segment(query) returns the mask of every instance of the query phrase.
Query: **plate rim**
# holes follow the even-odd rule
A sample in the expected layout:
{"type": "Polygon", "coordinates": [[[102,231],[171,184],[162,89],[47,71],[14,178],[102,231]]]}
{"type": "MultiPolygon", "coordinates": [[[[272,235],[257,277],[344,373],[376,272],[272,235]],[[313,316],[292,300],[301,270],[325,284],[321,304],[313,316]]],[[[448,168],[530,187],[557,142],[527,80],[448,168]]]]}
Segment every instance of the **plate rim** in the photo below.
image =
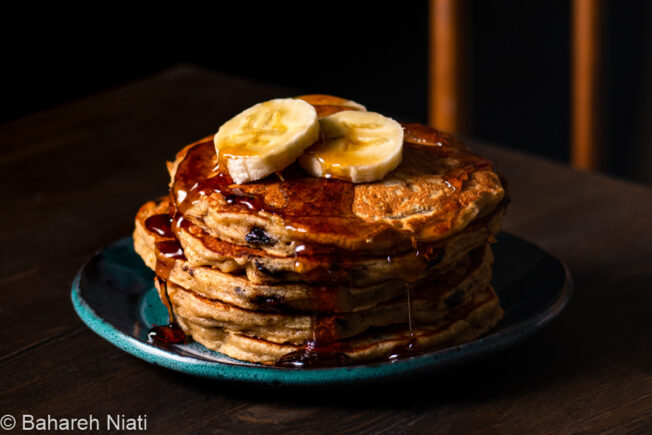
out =
{"type": "Polygon", "coordinates": [[[566,306],[573,292],[573,281],[568,267],[561,259],[529,241],[506,231],[500,231],[533,246],[555,260],[564,269],[564,281],[555,301],[532,316],[498,331],[465,343],[393,362],[382,362],[340,367],[300,369],[230,364],[226,362],[209,361],[168,351],[125,333],[96,313],[81,294],[81,279],[85,270],[95,258],[110,248],[124,244],[133,237],[127,236],[112,242],[97,251],[84,262],[75,275],[71,287],[71,299],[74,310],[85,325],[102,338],[122,350],[151,364],[167,368],[175,371],[205,378],[275,386],[330,386],[390,379],[396,375],[418,375],[436,366],[437,370],[443,370],[455,364],[466,364],[509,348],[525,340],[539,331],[558,316],[566,306]]]}

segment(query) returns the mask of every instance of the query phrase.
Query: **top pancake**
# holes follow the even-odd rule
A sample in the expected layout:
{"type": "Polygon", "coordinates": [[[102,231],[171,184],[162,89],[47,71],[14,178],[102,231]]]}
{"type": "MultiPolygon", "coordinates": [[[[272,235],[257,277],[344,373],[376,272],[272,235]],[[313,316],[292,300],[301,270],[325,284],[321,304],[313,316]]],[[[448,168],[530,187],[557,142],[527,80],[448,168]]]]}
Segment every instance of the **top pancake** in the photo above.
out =
{"type": "Polygon", "coordinates": [[[220,172],[211,136],[188,146],[177,154],[176,160],[168,164],[171,177],[170,192],[171,206],[183,217],[212,235],[230,243],[258,248],[275,255],[291,256],[299,252],[307,253],[333,247],[371,254],[385,254],[410,249],[421,243],[433,243],[462,231],[469,223],[494,211],[505,195],[501,181],[488,160],[474,155],[460,142],[448,135],[420,124],[404,124],[405,136],[402,164],[380,181],[358,184],[309,176],[294,163],[279,175],[243,185],[233,184],[228,174],[220,172]]]}

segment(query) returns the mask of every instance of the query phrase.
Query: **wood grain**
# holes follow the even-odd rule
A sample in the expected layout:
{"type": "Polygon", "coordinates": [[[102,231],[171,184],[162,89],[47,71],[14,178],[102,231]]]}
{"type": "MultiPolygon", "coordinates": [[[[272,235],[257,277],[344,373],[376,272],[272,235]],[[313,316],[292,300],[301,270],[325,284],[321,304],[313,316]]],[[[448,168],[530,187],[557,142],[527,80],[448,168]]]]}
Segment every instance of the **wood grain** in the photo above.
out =
{"type": "Polygon", "coordinates": [[[489,145],[468,141],[475,150],[491,158],[510,181],[512,200],[505,224],[506,229],[529,239],[567,261],[577,287],[567,310],[548,328],[522,345],[495,357],[441,374],[384,385],[371,385],[349,389],[266,389],[202,380],[152,366],[121,352],[84,327],[72,310],[68,296],[72,277],[85,258],[108,242],[131,233],[133,215],[141,203],[166,191],[165,163],[182,145],[216,130],[218,125],[236,112],[262,99],[293,94],[289,90],[183,66],[134,84],[0,126],[0,185],[10,213],[4,212],[0,232],[1,259],[0,268],[0,414],[70,417],[116,413],[129,415],[148,414],[148,429],[156,433],[307,433],[395,433],[470,432],[567,433],[585,431],[644,432],[652,430],[652,324],[649,313],[652,302],[652,190],[591,173],[579,173],[553,163],[489,145]]]}

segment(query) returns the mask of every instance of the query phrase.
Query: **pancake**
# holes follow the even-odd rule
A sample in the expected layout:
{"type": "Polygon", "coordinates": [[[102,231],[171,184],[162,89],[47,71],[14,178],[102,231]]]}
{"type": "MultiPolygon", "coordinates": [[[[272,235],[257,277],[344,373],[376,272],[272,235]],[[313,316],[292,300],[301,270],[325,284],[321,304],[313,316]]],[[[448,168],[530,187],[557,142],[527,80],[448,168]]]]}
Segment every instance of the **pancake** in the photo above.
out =
{"type": "MultiPolygon", "coordinates": [[[[386,328],[376,328],[339,343],[338,349],[356,363],[379,360],[384,359],[397,348],[405,347],[409,342],[417,342],[419,347],[424,350],[433,350],[469,341],[483,335],[496,325],[502,317],[503,312],[499,305],[498,299],[492,288],[488,287],[474,295],[473,299],[459,307],[448,316],[430,324],[417,324],[412,334],[405,325],[386,328]]],[[[285,355],[302,350],[302,346],[274,342],[227,330],[223,328],[198,324],[193,320],[178,315],[178,323],[187,334],[192,335],[193,339],[211,349],[242,361],[272,365],[285,355]]]]}
{"type": "MultiPolygon", "coordinates": [[[[314,287],[305,283],[253,284],[244,277],[224,273],[212,268],[188,266],[186,262],[177,260],[171,270],[168,281],[187,289],[191,289],[199,295],[209,299],[216,299],[241,308],[252,310],[281,312],[285,311],[294,312],[298,311],[325,312],[331,310],[337,312],[349,312],[363,310],[399,296],[405,296],[405,281],[401,279],[394,279],[363,287],[341,286],[330,286],[329,291],[333,292],[334,306],[325,306],[313,295],[314,287]]],[[[455,265],[449,273],[432,276],[412,284],[417,293],[422,287],[429,288],[463,286],[463,282],[491,276],[492,251],[487,247],[482,247],[475,250],[455,265]]]]}
{"type": "Polygon", "coordinates": [[[271,177],[242,185],[234,185],[227,174],[220,172],[211,137],[189,145],[177,154],[176,160],[168,165],[171,178],[170,191],[171,204],[184,218],[214,237],[231,244],[253,247],[275,256],[292,256],[300,246],[310,250],[326,245],[360,253],[387,255],[412,249],[416,240],[420,243],[435,243],[460,232],[472,222],[493,212],[501,202],[505,193],[499,177],[488,160],[475,156],[459,141],[434,129],[416,124],[405,124],[405,139],[402,164],[382,180],[369,183],[354,184],[349,182],[312,177],[293,164],[285,169],[280,177],[271,177]]]}
{"type": "MultiPolygon", "coordinates": [[[[415,281],[437,273],[444,273],[462,256],[477,246],[487,244],[499,230],[504,208],[499,209],[468,226],[462,232],[435,244],[420,245],[424,255],[417,256],[414,250],[389,256],[376,257],[355,255],[351,253],[330,251],[319,256],[300,253],[290,257],[272,256],[261,250],[244,246],[234,245],[208,235],[196,226],[186,223],[177,227],[176,235],[182,247],[189,266],[211,266],[223,272],[235,274],[245,273],[248,280],[258,284],[284,282],[331,282],[339,279],[348,285],[365,286],[399,277],[406,277],[415,281]]],[[[145,223],[148,218],[167,211],[169,206],[166,199],[145,203],[139,211],[136,218],[134,236],[136,251],[140,253],[150,267],[154,269],[155,257],[153,250],[145,247],[153,245],[156,233],[148,229],[145,223]]]]}
{"type": "MultiPolygon", "coordinates": [[[[354,312],[331,314],[323,314],[316,321],[312,313],[278,313],[247,310],[216,300],[211,300],[168,281],[167,286],[168,296],[176,315],[192,319],[197,324],[207,327],[218,327],[278,343],[289,343],[297,345],[305,345],[313,339],[313,330],[315,321],[332,326],[332,340],[340,340],[355,336],[372,327],[380,327],[398,324],[405,325],[408,318],[408,307],[406,301],[406,290],[403,286],[404,295],[395,299],[381,303],[371,308],[354,312]]],[[[445,317],[458,305],[470,301],[476,291],[481,291],[488,285],[490,276],[481,276],[465,282],[463,286],[444,289],[433,289],[414,293],[411,298],[411,317],[415,322],[430,323],[445,317]],[[446,302],[454,299],[457,305],[446,302]]],[[[164,288],[156,283],[162,298],[166,298],[164,288]]]]}
{"type": "MultiPolygon", "coordinates": [[[[192,267],[182,260],[176,260],[167,280],[188,289],[191,289],[203,297],[215,299],[243,308],[252,310],[283,311],[309,310],[315,312],[329,311],[344,312],[362,310],[399,295],[405,295],[406,280],[394,279],[363,287],[341,286],[312,286],[305,283],[284,283],[272,285],[250,283],[245,277],[228,274],[206,267],[192,267]],[[320,301],[313,296],[314,290],[328,288],[335,303],[332,307],[320,305],[320,301]]],[[[412,282],[412,287],[417,291],[422,288],[446,288],[459,285],[464,281],[474,280],[479,276],[490,277],[492,257],[489,246],[477,248],[458,262],[446,274],[432,275],[423,280],[412,282]]]]}
{"type": "MultiPolygon", "coordinates": [[[[273,284],[261,284],[250,281],[246,276],[223,272],[218,269],[204,266],[194,266],[187,261],[177,259],[170,268],[168,280],[187,289],[191,289],[200,295],[210,299],[217,299],[244,309],[257,310],[310,310],[316,312],[328,311],[330,309],[341,312],[354,311],[371,307],[379,303],[405,294],[405,279],[395,277],[365,286],[355,287],[352,280],[341,285],[333,284],[329,285],[330,291],[335,292],[334,299],[338,303],[333,307],[321,306],[318,300],[312,297],[313,286],[304,282],[288,282],[273,284]]],[[[450,267],[442,271],[435,269],[426,278],[414,281],[412,285],[416,290],[422,286],[437,287],[450,287],[477,274],[491,275],[492,253],[488,246],[482,246],[465,255],[450,267]]],[[[136,250],[151,269],[155,269],[156,264],[155,243],[161,236],[146,230],[141,223],[135,232],[134,238],[136,250]]]]}

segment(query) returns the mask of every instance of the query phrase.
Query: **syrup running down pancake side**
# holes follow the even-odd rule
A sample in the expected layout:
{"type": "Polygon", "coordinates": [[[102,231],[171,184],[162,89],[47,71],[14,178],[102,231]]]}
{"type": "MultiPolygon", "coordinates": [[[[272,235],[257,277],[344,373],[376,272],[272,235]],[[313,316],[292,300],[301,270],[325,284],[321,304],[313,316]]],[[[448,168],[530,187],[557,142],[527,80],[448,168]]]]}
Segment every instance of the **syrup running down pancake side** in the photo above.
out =
{"type": "Polygon", "coordinates": [[[174,237],[171,227],[171,217],[167,214],[160,214],[149,217],[145,222],[145,225],[148,230],[162,237],[171,239],[155,242],[155,248],[156,264],[155,268],[156,278],[160,287],[164,289],[164,298],[162,298],[164,304],[168,310],[169,320],[168,325],[161,325],[152,327],[147,335],[150,342],[156,342],[164,344],[180,344],[186,342],[186,336],[182,329],[177,324],[172,304],[168,295],[167,284],[168,279],[175,260],[185,260],[183,249],[178,241],[174,237]]]}

